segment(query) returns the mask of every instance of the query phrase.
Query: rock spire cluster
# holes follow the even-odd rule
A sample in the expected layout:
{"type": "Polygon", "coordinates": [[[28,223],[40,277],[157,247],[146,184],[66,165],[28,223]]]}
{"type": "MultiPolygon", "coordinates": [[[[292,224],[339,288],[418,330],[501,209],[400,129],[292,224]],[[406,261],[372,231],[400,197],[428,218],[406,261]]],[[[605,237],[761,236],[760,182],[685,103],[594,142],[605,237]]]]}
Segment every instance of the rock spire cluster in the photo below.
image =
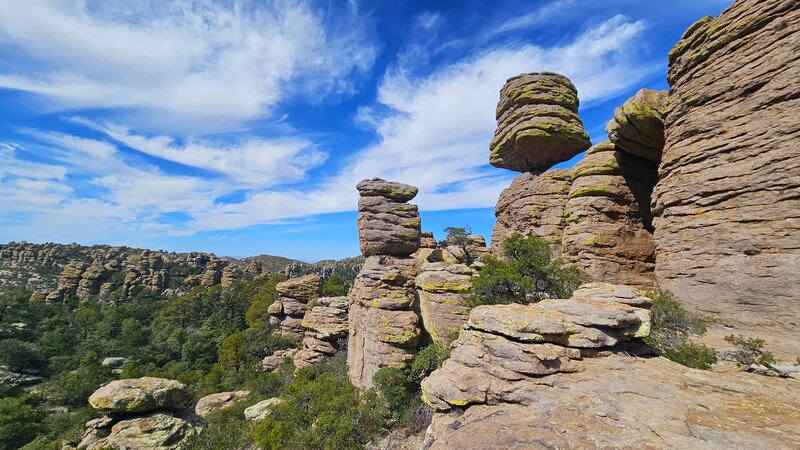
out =
{"type": "Polygon", "coordinates": [[[312,274],[293,278],[276,284],[276,291],[279,297],[268,308],[271,323],[278,326],[277,334],[298,343],[303,340],[305,333],[302,325],[303,319],[308,309],[308,303],[321,296],[323,280],[318,274],[312,274]]]}
{"type": "Polygon", "coordinates": [[[347,338],[348,332],[348,297],[323,297],[315,300],[312,306],[305,314],[301,324],[305,331],[301,349],[293,355],[295,368],[300,369],[322,360],[326,357],[333,356],[340,348],[340,341],[347,338]]]}

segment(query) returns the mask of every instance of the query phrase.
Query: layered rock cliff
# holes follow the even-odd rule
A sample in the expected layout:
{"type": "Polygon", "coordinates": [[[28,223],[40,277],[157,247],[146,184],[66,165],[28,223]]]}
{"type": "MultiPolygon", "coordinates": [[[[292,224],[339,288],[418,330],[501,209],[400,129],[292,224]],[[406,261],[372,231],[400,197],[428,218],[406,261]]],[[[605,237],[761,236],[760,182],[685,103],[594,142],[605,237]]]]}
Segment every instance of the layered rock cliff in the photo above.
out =
{"type": "Polygon", "coordinates": [[[671,291],[695,310],[711,314],[721,322],[711,332],[729,333],[733,330],[765,338],[776,351],[795,358],[800,352],[800,285],[796,282],[800,268],[800,122],[796,113],[800,103],[800,3],[794,0],[739,0],[715,18],[705,18],[690,27],[669,55],[670,108],[666,117],[666,140],[653,202],[656,253],[656,275],[660,287],[671,291]]]}

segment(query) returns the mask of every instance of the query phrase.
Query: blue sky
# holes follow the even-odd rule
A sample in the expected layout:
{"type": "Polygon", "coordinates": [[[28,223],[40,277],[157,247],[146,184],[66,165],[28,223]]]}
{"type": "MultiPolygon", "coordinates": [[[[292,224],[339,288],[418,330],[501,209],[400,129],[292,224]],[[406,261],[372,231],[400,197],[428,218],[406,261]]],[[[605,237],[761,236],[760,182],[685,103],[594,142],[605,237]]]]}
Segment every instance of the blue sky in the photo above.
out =
{"type": "Polygon", "coordinates": [[[584,124],[594,143],[605,139],[604,126],[615,108],[640,88],[666,89],[666,54],[689,25],[702,16],[718,14],[730,0],[653,2],[649,0],[405,1],[218,1],[0,0],[0,227],[0,241],[106,243],[179,251],[210,251],[219,255],[244,256],[266,253],[310,260],[358,255],[355,183],[364,178],[378,176],[419,186],[423,226],[441,237],[444,226],[467,226],[488,237],[494,222],[493,204],[516,173],[488,166],[488,145],[495,127],[494,110],[503,81],[522,72],[549,70],[567,74],[578,87],[584,124]]]}

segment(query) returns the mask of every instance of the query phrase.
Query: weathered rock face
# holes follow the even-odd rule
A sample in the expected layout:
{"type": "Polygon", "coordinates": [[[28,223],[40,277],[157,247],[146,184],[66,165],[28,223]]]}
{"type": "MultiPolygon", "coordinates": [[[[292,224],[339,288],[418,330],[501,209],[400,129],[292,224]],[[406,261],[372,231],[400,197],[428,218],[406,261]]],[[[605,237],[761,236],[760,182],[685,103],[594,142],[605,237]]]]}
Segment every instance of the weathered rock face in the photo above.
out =
{"type": "Polygon", "coordinates": [[[414,282],[417,272],[417,260],[413,258],[402,258],[390,256],[370,256],[366,260],[349,295],[350,307],[349,311],[348,369],[350,378],[354,385],[361,387],[371,387],[373,374],[383,367],[402,367],[414,356],[421,333],[418,315],[413,309],[416,298],[414,282]]]}
{"type": "Polygon", "coordinates": [[[564,212],[572,180],[571,171],[564,169],[557,169],[538,174],[528,172],[518,175],[509,187],[501,193],[495,208],[496,223],[492,235],[492,252],[496,257],[502,254],[502,242],[513,233],[517,232],[526,236],[535,235],[550,243],[554,249],[560,249],[564,224],[564,212]]]}
{"type": "Polygon", "coordinates": [[[357,188],[361,196],[358,205],[359,214],[358,219],[359,241],[361,250],[364,256],[380,255],[408,256],[415,252],[420,246],[420,220],[417,206],[405,203],[416,195],[417,188],[405,184],[385,181],[378,178],[374,178],[358,183],[357,188]]]}
{"type": "Polygon", "coordinates": [[[668,104],[668,93],[664,91],[654,91],[642,88],[635,96],[628,100],[614,111],[614,117],[607,125],[606,130],[612,143],[619,149],[657,165],[661,160],[664,144],[664,120],[668,104]]]}
{"type": "Polygon", "coordinates": [[[756,441],[768,448],[791,448],[800,444],[800,439],[794,430],[800,423],[800,392],[795,381],[773,379],[764,382],[751,375],[714,373],[689,369],[662,358],[639,359],[626,354],[636,348],[629,340],[648,334],[650,301],[633,287],[592,282],[579,288],[570,300],[548,300],[532,305],[503,305],[475,307],[447,362],[422,382],[423,400],[436,409],[424,449],[474,448],[532,449],[536,448],[746,448],[756,441]],[[779,394],[784,390],[790,390],[788,397],[779,394]]]}
{"type": "Polygon", "coordinates": [[[421,265],[420,272],[415,279],[419,300],[420,313],[424,327],[425,332],[433,342],[445,345],[449,345],[457,336],[461,328],[467,319],[470,309],[467,305],[466,295],[471,288],[471,279],[476,271],[463,264],[451,264],[444,262],[426,262],[421,265]]]}
{"type": "Polygon", "coordinates": [[[305,331],[305,336],[303,340],[303,348],[294,355],[294,365],[298,369],[308,366],[336,353],[339,349],[339,341],[348,337],[348,297],[324,297],[316,300],[314,306],[306,312],[301,324],[305,331]]]}
{"type": "Polygon", "coordinates": [[[195,414],[204,418],[211,414],[211,413],[225,409],[246,398],[251,392],[242,389],[241,391],[222,392],[211,394],[201,398],[197,403],[195,407],[195,414]]]}
{"type": "Polygon", "coordinates": [[[245,409],[244,415],[247,420],[254,421],[260,421],[267,417],[271,412],[272,408],[277,405],[283,403],[282,398],[274,397],[260,402],[252,406],[245,409]]]}
{"type": "Polygon", "coordinates": [[[561,372],[574,372],[579,370],[582,350],[587,351],[611,347],[634,338],[648,336],[650,323],[649,310],[622,302],[640,303],[641,292],[612,285],[593,284],[582,288],[583,294],[579,298],[545,300],[532,305],[485,305],[474,308],[447,361],[422,382],[423,398],[429,405],[441,410],[473,404],[530,403],[536,399],[535,387],[543,376],[561,372]]]}
{"type": "Polygon", "coordinates": [[[569,79],[559,74],[543,72],[523,74],[509,79],[502,89],[496,111],[497,127],[494,138],[490,145],[490,163],[497,167],[522,172],[546,170],[555,164],[567,160],[590,147],[589,138],[578,115],[578,97],[576,89],[569,79]]]}
{"type": "Polygon", "coordinates": [[[796,431],[800,425],[800,391],[795,387],[796,381],[761,377],[740,373],[717,373],[686,368],[663,358],[645,359],[616,354],[607,357],[589,358],[580,361],[580,372],[562,371],[541,378],[538,383],[529,385],[530,391],[519,396],[529,398],[529,402],[471,406],[467,409],[435,414],[426,448],[433,450],[464,448],[529,449],[534,448],[646,448],[650,449],[683,448],[725,449],[736,448],[797,448],[800,444],[796,431]]]}
{"type": "Polygon", "coordinates": [[[307,310],[308,302],[320,296],[322,291],[322,279],[317,273],[289,279],[276,285],[276,291],[280,297],[268,307],[271,323],[278,325],[278,335],[285,337],[299,343],[303,340],[304,334],[302,322],[307,310]]]}
{"type": "Polygon", "coordinates": [[[649,209],[651,191],[656,182],[656,167],[642,159],[619,150],[611,142],[605,142],[592,147],[572,171],[572,183],[564,212],[565,226],[562,241],[562,250],[564,259],[579,266],[594,280],[645,287],[652,287],[654,283],[655,249],[652,234],[652,221],[649,209]]]}
{"type": "Polygon", "coordinates": [[[109,415],[87,422],[83,440],[78,444],[78,449],[99,450],[105,448],[117,448],[123,450],[176,450],[184,447],[186,439],[200,431],[203,425],[201,420],[196,416],[181,410],[187,407],[192,397],[184,385],[174,380],[146,377],[135,379],[115,380],[101,387],[90,396],[89,403],[93,407],[109,415]]]}
{"type": "Polygon", "coordinates": [[[800,55],[797,31],[800,27],[800,3],[794,0],[739,0],[715,18],[705,18],[693,25],[671,52],[669,60],[670,104],[666,120],[666,141],[653,208],[657,254],[656,276],[661,288],[670,290],[691,308],[713,315],[721,323],[710,332],[732,333],[721,326],[733,327],[737,332],[765,337],[769,350],[793,358],[800,353],[800,307],[800,285],[796,282],[800,260],[800,119],[796,112],[800,106],[800,55]]]}
{"type": "Polygon", "coordinates": [[[178,409],[185,408],[192,397],[183,384],[173,380],[149,377],[131,379],[115,380],[101,387],[89,397],[89,402],[92,407],[101,411],[106,412],[137,413],[169,408],[178,409]]]}
{"type": "Polygon", "coordinates": [[[270,355],[265,357],[258,368],[259,371],[266,372],[274,372],[278,370],[286,359],[287,358],[293,358],[293,357],[299,349],[289,349],[285,350],[279,350],[270,355]]]}

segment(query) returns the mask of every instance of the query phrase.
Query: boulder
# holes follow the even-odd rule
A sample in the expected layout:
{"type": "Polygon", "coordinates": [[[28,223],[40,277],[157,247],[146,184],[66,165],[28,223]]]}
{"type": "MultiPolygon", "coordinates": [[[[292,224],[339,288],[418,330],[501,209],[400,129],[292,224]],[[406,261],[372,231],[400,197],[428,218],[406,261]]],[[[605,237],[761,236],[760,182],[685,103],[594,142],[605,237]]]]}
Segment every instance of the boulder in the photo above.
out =
{"type": "Polygon", "coordinates": [[[211,413],[225,409],[246,398],[251,392],[244,390],[239,391],[223,392],[211,394],[201,398],[197,403],[195,407],[195,414],[201,417],[205,418],[211,413]]]}
{"type": "Polygon", "coordinates": [[[564,212],[572,180],[570,169],[556,169],[539,174],[528,172],[516,176],[511,185],[501,193],[495,208],[496,221],[491,239],[493,254],[498,257],[502,255],[502,242],[515,232],[528,236],[535,235],[548,242],[557,254],[560,254],[563,230],[565,225],[564,212]]]}
{"type": "Polygon", "coordinates": [[[607,141],[592,147],[572,171],[572,182],[564,212],[565,224],[562,240],[562,255],[566,261],[577,265],[594,280],[649,288],[654,285],[655,249],[652,233],[652,220],[649,208],[651,192],[656,180],[656,167],[649,162],[621,151],[607,141]]]}
{"type": "Polygon", "coordinates": [[[497,126],[494,137],[490,145],[490,163],[496,167],[522,172],[543,171],[560,162],[566,161],[590,147],[590,140],[578,115],[578,97],[576,88],[567,77],[554,73],[544,72],[523,74],[509,79],[501,90],[496,112],[497,126]]]}
{"type": "Polygon", "coordinates": [[[252,421],[260,421],[267,417],[270,414],[273,407],[284,402],[281,398],[275,397],[260,402],[244,410],[244,415],[247,420],[252,421]]]}
{"type": "Polygon", "coordinates": [[[278,334],[300,344],[304,336],[302,322],[307,310],[307,303],[321,295],[323,281],[321,276],[317,274],[310,274],[289,279],[276,285],[276,291],[281,297],[272,303],[268,308],[271,323],[278,325],[278,334]]]}
{"type": "Polygon", "coordinates": [[[79,449],[96,450],[111,448],[122,450],[176,450],[185,448],[185,440],[200,431],[202,426],[199,421],[163,412],[156,412],[121,420],[113,424],[109,422],[103,427],[96,423],[88,422],[91,424],[78,447],[79,449]]]}
{"type": "Polygon", "coordinates": [[[709,329],[709,337],[740,333],[766,339],[768,349],[780,357],[794,359],[800,354],[800,307],[800,284],[796,283],[800,258],[800,157],[800,119],[796,112],[800,106],[800,86],[797,82],[800,65],[797,42],[800,25],[800,4],[795,0],[739,1],[714,18],[705,18],[690,27],[669,55],[670,103],[665,121],[665,149],[659,170],[660,178],[654,192],[654,223],[657,252],[656,275],[660,288],[670,290],[691,309],[715,317],[716,323],[709,329]]]}
{"type": "Polygon", "coordinates": [[[324,297],[316,300],[314,306],[307,311],[301,323],[305,331],[305,336],[303,340],[303,348],[294,355],[294,364],[297,369],[303,368],[321,360],[327,356],[332,356],[339,348],[339,341],[348,337],[348,297],[324,297]]]}
{"type": "Polygon", "coordinates": [[[112,381],[102,386],[89,397],[89,402],[92,407],[103,412],[128,413],[135,413],[151,411],[159,409],[177,409],[186,408],[191,400],[191,395],[184,384],[174,380],[149,377],[141,377],[143,378],[116,380],[112,381]]]}
{"type": "Polygon", "coordinates": [[[433,249],[437,247],[437,243],[434,237],[433,232],[429,231],[422,231],[420,237],[420,248],[429,248],[433,249]]]}
{"type": "Polygon", "coordinates": [[[660,163],[664,145],[664,121],[669,99],[667,91],[654,91],[646,89],[641,89],[621,106],[614,110],[614,118],[609,121],[606,128],[609,138],[619,149],[648,161],[656,165],[660,163]]]}
{"type": "Polygon", "coordinates": [[[359,245],[364,256],[382,255],[409,256],[420,248],[420,227],[421,223],[417,206],[405,203],[416,195],[417,189],[411,186],[400,183],[384,181],[378,178],[374,178],[360,182],[357,187],[361,196],[358,205],[359,213],[358,217],[359,245]]]}
{"type": "Polygon", "coordinates": [[[127,362],[127,358],[121,357],[107,357],[101,362],[102,366],[107,367],[113,369],[119,369],[127,362]]]}
{"type": "Polygon", "coordinates": [[[303,276],[295,277],[283,282],[278,283],[275,289],[279,296],[296,300],[303,303],[307,303],[312,300],[320,296],[322,286],[323,282],[322,277],[317,274],[310,274],[303,276]]]}
{"type": "Polygon", "coordinates": [[[286,350],[279,350],[270,355],[265,357],[261,362],[257,370],[264,372],[276,372],[287,358],[292,358],[299,349],[288,349],[286,350]]]}

